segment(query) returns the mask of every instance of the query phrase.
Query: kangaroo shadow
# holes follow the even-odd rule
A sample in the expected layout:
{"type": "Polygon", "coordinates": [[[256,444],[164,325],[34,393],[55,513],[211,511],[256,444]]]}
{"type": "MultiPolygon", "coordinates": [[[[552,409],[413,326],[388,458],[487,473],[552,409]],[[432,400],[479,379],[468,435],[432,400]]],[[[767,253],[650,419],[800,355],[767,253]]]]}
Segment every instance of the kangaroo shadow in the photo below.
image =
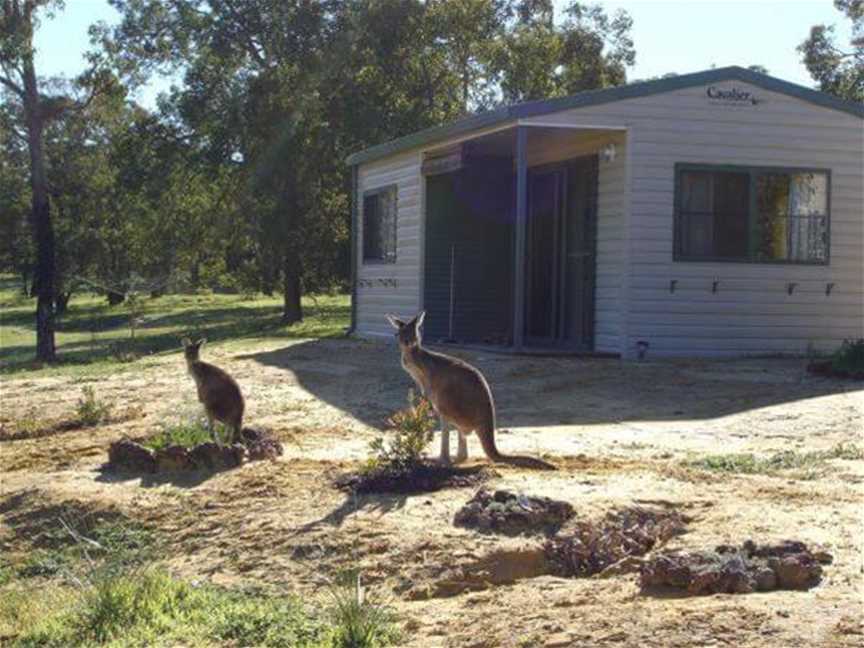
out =
{"type": "Polygon", "coordinates": [[[225,471],[193,470],[176,472],[151,473],[115,470],[106,464],[96,469],[97,474],[95,481],[108,484],[115,484],[127,482],[138,481],[140,486],[144,488],[153,488],[168,484],[180,488],[192,488],[197,486],[225,471]]]}
{"type": "MultiPolygon", "coordinates": [[[[804,360],[783,358],[724,360],[656,360],[648,362],[629,362],[614,358],[546,357],[519,356],[474,350],[449,349],[445,352],[462,358],[482,370],[491,387],[496,404],[498,428],[561,425],[584,425],[644,421],[708,420],[755,409],[848,391],[857,385],[848,381],[811,377],[806,373],[804,360]]],[[[299,342],[273,350],[239,356],[291,372],[299,385],[324,402],[375,428],[383,428],[389,415],[405,405],[408,390],[417,388],[401,366],[397,346],[379,341],[334,338],[299,342]]]]}
{"type": "Polygon", "coordinates": [[[384,515],[404,508],[408,498],[409,494],[364,494],[348,493],[342,503],[322,517],[299,526],[289,532],[289,536],[300,535],[317,530],[322,526],[340,527],[350,515],[363,511],[384,515]]]}

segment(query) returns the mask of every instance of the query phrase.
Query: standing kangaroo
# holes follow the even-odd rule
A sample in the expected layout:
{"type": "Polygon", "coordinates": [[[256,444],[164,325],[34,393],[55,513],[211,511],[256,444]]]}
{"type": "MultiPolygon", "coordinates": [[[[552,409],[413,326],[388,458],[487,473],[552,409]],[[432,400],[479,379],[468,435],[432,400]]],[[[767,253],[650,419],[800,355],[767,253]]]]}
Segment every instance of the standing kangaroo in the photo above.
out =
{"type": "Polygon", "coordinates": [[[214,419],[232,427],[232,443],[240,441],[245,404],[239,385],[227,372],[211,364],[199,360],[200,347],[207,341],[203,338],[193,344],[187,337],[182,340],[189,374],[195,379],[199,401],[203,404],[214,440],[218,442],[215,434],[214,419]]]}
{"type": "Polygon", "coordinates": [[[459,433],[457,463],[468,458],[467,437],[472,431],[476,432],[484,452],[489,460],[529,468],[555,470],[554,466],[544,461],[530,457],[504,455],[499,452],[495,443],[495,406],[489,385],[479,370],[459,359],[422,348],[421,326],[426,312],[422,312],[407,323],[389,314],[387,319],[396,330],[396,338],[400,348],[402,365],[432,404],[440,418],[442,436],[440,460],[444,463],[450,463],[448,422],[454,424],[459,433]]]}

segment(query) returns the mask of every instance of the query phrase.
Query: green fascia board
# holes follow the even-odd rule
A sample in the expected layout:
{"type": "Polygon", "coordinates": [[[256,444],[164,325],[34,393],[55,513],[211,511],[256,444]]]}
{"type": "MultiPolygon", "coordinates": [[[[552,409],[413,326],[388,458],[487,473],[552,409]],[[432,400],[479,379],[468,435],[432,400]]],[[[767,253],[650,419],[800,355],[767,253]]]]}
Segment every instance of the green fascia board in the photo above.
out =
{"type": "Polygon", "coordinates": [[[748,83],[766,90],[788,95],[823,107],[843,112],[864,119],[864,104],[843,100],[834,96],[738,66],[731,66],[667,78],[629,84],[621,86],[582,92],[571,96],[521,103],[474,115],[451,123],[425,129],[364,150],[350,155],[346,161],[351,166],[380,159],[390,155],[519,119],[524,119],[575,108],[579,108],[673,91],[704,84],[735,80],[748,83]]]}

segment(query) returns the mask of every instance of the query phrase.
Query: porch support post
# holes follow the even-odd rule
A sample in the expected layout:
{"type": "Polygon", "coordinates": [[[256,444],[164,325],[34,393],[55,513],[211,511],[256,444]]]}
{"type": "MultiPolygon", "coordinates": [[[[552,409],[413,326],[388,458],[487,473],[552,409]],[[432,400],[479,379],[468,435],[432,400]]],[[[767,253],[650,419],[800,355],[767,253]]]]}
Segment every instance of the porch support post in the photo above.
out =
{"type": "Polygon", "coordinates": [[[516,210],[515,233],[514,280],[513,343],[515,350],[523,349],[525,321],[525,279],[527,224],[527,143],[528,129],[524,126],[517,126],[515,159],[516,165],[516,210]]]}

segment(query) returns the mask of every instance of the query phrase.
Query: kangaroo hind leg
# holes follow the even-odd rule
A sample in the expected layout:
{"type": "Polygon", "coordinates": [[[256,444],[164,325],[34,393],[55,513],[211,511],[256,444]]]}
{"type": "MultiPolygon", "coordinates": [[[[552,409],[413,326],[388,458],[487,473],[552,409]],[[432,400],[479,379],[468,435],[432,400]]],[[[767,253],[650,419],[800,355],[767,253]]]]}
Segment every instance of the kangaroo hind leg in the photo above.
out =
{"type": "Polygon", "coordinates": [[[440,417],[441,431],[441,448],[439,460],[442,464],[449,464],[451,463],[449,447],[449,434],[450,432],[447,421],[442,417],[440,417]]]}
{"type": "Polygon", "coordinates": [[[456,459],[456,463],[462,463],[468,459],[468,450],[467,437],[470,432],[462,429],[458,429],[458,449],[456,459]]]}

